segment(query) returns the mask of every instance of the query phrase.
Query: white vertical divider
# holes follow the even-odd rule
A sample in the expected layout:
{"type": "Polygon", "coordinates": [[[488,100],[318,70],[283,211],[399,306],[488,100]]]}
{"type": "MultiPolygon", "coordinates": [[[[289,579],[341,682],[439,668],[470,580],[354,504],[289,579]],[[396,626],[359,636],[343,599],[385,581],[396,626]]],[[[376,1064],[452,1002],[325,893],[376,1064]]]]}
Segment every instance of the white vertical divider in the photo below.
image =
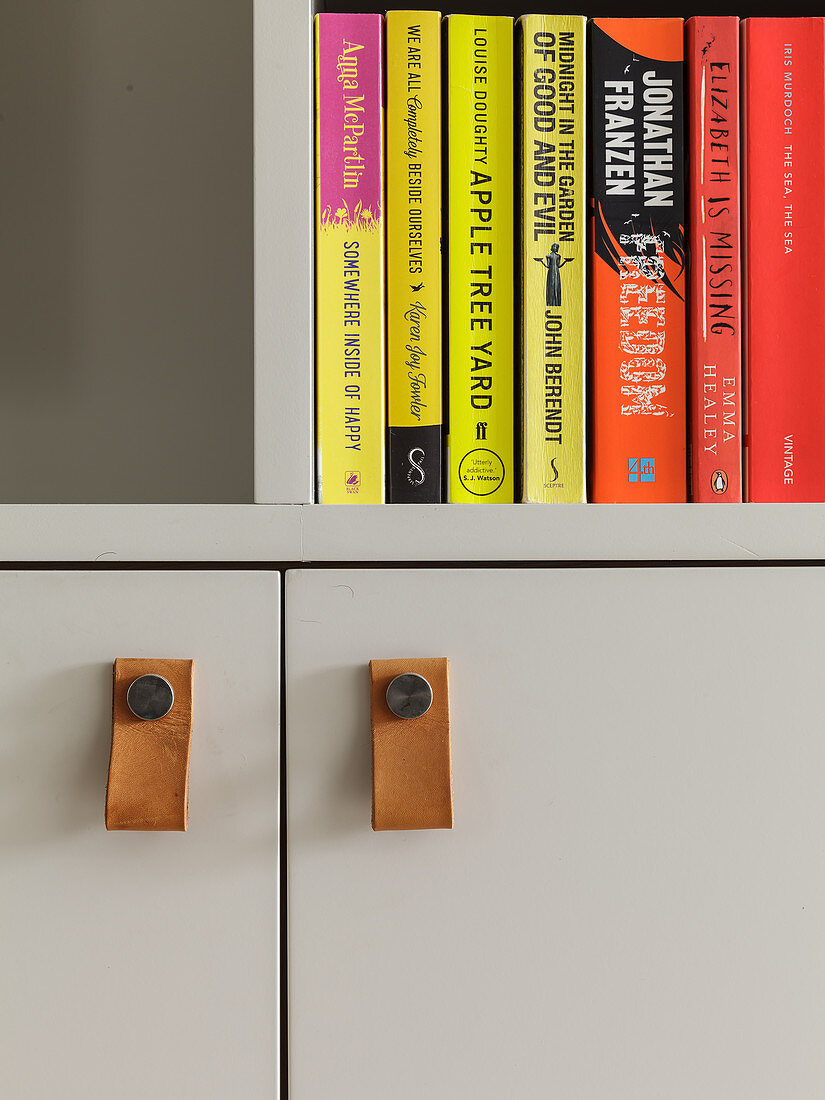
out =
{"type": "Polygon", "coordinates": [[[312,15],[306,4],[267,0],[254,0],[255,286],[255,503],[299,504],[312,502],[314,433],[312,287],[313,143],[312,83],[312,15]]]}

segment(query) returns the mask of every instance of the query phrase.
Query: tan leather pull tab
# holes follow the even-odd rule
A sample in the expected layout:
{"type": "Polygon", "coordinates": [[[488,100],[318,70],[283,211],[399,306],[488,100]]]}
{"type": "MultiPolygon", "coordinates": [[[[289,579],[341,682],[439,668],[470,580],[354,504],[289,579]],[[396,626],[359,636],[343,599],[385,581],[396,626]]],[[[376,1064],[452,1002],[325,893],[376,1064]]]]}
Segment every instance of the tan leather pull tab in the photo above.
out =
{"type": "Polygon", "coordinates": [[[448,674],[448,658],[414,658],[391,660],[370,661],[373,762],[373,830],[390,830],[452,828],[453,819],[448,674]],[[394,707],[402,713],[419,714],[429,700],[425,684],[416,686],[414,677],[423,677],[433,692],[428,710],[416,717],[403,717],[391,710],[386,693],[396,678],[410,675],[414,678],[401,684],[405,690],[391,696],[394,707]]]}
{"type": "Polygon", "coordinates": [[[110,830],[185,831],[188,823],[189,766],[192,719],[193,660],[118,658],[114,664],[112,743],[106,799],[106,828],[110,830]],[[163,693],[169,688],[169,697],[165,701],[163,693]],[[159,685],[162,691],[152,691],[159,685]],[[162,713],[170,701],[167,713],[162,713]]]}

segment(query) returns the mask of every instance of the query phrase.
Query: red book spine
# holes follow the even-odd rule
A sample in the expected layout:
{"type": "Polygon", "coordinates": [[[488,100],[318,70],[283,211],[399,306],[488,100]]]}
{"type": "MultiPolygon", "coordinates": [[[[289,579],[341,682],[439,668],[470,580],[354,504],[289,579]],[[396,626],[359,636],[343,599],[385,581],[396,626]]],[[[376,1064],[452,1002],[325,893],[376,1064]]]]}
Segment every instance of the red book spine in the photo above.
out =
{"type": "Polygon", "coordinates": [[[743,47],[745,70],[745,268],[747,404],[746,452],[749,501],[769,502],[825,501],[825,96],[825,18],[753,18],[744,22],[743,47]]]}
{"type": "Polygon", "coordinates": [[[739,18],[728,16],[698,16],[686,22],[689,141],[689,239],[691,255],[689,357],[691,484],[692,500],[702,503],[742,501],[742,404],[740,191],[739,60],[739,18]]]}

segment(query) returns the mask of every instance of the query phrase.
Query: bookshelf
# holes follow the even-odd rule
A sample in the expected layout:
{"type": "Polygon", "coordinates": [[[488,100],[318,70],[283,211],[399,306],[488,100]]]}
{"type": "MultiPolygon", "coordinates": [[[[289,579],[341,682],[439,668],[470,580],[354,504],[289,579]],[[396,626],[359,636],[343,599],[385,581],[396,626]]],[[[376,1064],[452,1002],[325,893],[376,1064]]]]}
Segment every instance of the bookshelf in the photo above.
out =
{"type": "MultiPolygon", "coordinates": [[[[325,7],[257,0],[251,5],[211,4],[196,36],[181,10],[137,14],[120,7],[99,25],[55,16],[38,38],[39,21],[21,10],[0,48],[0,63],[18,53],[29,59],[28,73],[6,64],[4,82],[10,184],[19,204],[34,189],[10,231],[12,264],[3,268],[11,319],[4,338],[12,382],[0,410],[0,555],[6,562],[414,562],[737,561],[825,559],[825,505],[634,506],[369,506],[350,509],[313,505],[312,292],[312,15],[325,7]],[[55,148],[49,161],[27,153],[27,134],[42,144],[80,121],[87,140],[84,149],[55,148]],[[210,141],[234,132],[231,171],[209,156],[210,141]],[[220,80],[211,79],[215,56],[221,57],[220,80]],[[43,202],[51,213],[36,224],[43,202]],[[48,77],[40,100],[34,86],[48,77]],[[137,142],[145,163],[134,165],[137,142]],[[15,290],[14,271],[27,277],[15,290]]],[[[489,10],[521,14],[515,5],[489,5],[489,10]]]]}
{"type": "MultiPolygon", "coordinates": [[[[0,398],[0,662],[9,829],[5,840],[19,935],[9,939],[16,988],[12,1071],[31,1086],[33,1048],[44,1093],[61,1094],[68,1069],[96,1095],[114,1075],[141,1098],[200,1073],[201,1093],[330,1097],[350,1073],[386,1071],[386,1085],[353,1084],[353,1095],[468,1095],[468,1072],[484,1075],[476,1095],[513,1095],[514,1069],[529,1079],[537,1051],[548,1054],[548,1072],[574,1096],[584,1072],[607,1075],[591,1095],[639,1094],[640,1065],[656,1087],[687,1071],[696,1097],[776,1080],[776,1094],[815,1095],[820,1081],[822,947],[816,905],[822,898],[818,657],[825,644],[825,505],[326,506],[313,504],[312,131],[312,16],[319,7],[276,0],[165,0],[152,4],[47,1],[9,6],[0,45],[3,392],[0,398]],[[190,835],[106,837],[102,814],[111,720],[111,659],[121,654],[196,656],[199,677],[190,835]],[[371,835],[367,661],[401,653],[450,654],[459,828],[451,835],[371,835]],[[220,1056],[242,1024],[235,1060],[220,1056]],[[602,1058],[592,1058],[593,1033],[606,1037],[602,1058]],[[56,1005],[43,1042],[42,1005],[56,1005]],[[649,670],[640,692],[630,664],[649,670]],[[289,992],[279,967],[290,951],[289,992]]],[[[451,8],[522,14],[512,3],[451,8]]]]}
{"type": "Polygon", "coordinates": [[[84,563],[101,567],[123,563],[171,563],[186,562],[289,565],[343,563],[363,565],[420,564],[623,563],[666,562],[743,564],[825,561],[825,505],[741,505],[492,505],[370,506],[274,505],[0,505],[0,559],[6,563],[84,563]]]}

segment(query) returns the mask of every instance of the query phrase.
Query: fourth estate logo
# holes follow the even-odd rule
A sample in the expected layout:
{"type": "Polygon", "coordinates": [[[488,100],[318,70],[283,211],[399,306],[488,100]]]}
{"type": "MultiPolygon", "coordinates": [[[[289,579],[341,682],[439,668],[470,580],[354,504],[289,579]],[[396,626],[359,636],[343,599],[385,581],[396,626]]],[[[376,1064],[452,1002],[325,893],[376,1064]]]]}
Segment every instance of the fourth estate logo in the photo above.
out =
{"type": "Polygon", "coordinates": [[[628,482],[655,482],[655,458],[632,458],[628,460],[628,482]]]}

